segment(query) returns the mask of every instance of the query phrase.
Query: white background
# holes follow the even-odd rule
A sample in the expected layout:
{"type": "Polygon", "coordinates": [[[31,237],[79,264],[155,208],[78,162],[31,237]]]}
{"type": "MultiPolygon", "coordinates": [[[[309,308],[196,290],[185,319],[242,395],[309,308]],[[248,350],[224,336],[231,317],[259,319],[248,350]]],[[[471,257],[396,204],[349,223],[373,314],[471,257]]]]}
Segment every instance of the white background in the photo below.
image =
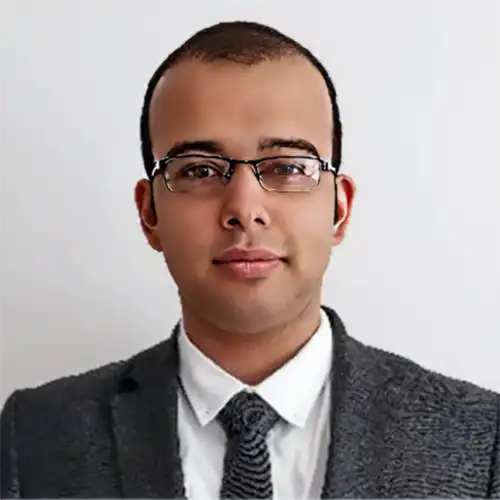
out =
{"type": "Polygon", "coordinates": [[[358,195],[347,241],[336,250],[325,281],[324,302],[335,307],[354,338],[404,355],[431,369],[500,391],[498,367],[500,348],[500,96],[499,2],[479,1],[264,1],[53,1],[1,2],[1,403],[14,388],[30,386],[127,357],[167,337],[179,315],[176,291],[161,257],[150,250],[141,234],[133,199],[134,182],[143,175],[139,144],[139,114],[147,81],[163,58],[197,30],[222,20],[255,20],[273,25],[309,47],[327,66],[337,87],[345,132],[343,169],[357,180],[358,195]]]}

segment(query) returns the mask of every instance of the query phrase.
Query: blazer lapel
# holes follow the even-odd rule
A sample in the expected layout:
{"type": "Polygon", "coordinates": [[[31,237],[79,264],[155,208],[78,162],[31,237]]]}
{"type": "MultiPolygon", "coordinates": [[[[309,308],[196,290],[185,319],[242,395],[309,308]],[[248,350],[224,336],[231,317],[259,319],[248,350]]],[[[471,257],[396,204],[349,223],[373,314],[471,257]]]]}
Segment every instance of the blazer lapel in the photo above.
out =
{"type": "Polygon", "coordinates": [[[388,436],[385,418],[377,401],[377,388],[384,384],[382,378],[374,379],[377,369],[377,354],[348,336],[340,319],[334,311],[325,307],[330,320],[334,337],[334,353],[332,365],[331,417],[329,454],[322,498],[380,498],[380,478],[387,455],[387,444],[388,436]]]}
{"type": "Polygon", "coordinates": [[[146,498],[185,498],[184,481],[180,456],[177,420],[178,400],[178,353],[177,346],[178,326],[176,326],[171,337],[164,342],[139,354],[129,362],[119,381],[119,388],[112,401],[113,428],[117,449],[117,456],[122,493],[123,497],[146,498]]]}

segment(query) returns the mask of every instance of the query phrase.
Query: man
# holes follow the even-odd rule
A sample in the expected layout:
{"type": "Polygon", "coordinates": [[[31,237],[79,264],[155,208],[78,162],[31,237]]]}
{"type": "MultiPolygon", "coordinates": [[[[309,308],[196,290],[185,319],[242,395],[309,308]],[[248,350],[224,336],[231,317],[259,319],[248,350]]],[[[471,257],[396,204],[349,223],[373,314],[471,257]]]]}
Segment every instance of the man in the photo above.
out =
{"type": "Polygon", "coordinates": [[[342,131],[335,90],[326,70],[309,51],[277,31],[257,24],[236,22],[219,24],[196,34],[160,65],[147,88],[141,122],[142,153],[148,178],[137,183],[135,196],[142,228],[151,248],[162,253],[179,291],[183,317],[169,339],[125,361],[11,395],[2,412],[2,497],[17,497],[314,498],[351,497],[499,497],[498,447],[499,397],[492,392],[430,372],[401,357],[368,347],[348,336],[336,312],[320,304],[321,283],[333,248],[342,242],[350,219],[355,191],[353,179],[339,173],[342,131]]]}

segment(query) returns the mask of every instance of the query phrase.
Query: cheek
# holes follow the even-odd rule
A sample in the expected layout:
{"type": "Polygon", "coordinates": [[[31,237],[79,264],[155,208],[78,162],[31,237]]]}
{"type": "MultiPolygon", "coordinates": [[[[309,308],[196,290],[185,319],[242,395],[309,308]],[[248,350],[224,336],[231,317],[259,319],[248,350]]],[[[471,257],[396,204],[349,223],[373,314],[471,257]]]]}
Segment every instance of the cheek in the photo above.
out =
{"type": "Polygon", "coordinates": [[[320,200],[320,203],[307,203],[302,209],[297,206],[294,210],[295,216],[291,227],[293,232],[297,247],[299,260],[299,265],[305,269],[315,269],[322,270],[328,263],[332,247],[334,232],[334,226],[333,203],[328,202],[328,200],[320,200]]]}
{"type": "Polygon", "coordinates": [[[305,217],[301,217],[294,226],[299,240],[298,243],[303,252],[307,252],[307,256],[314,258],[330,253],[333,239],[334,229],[333,215],[330,217],[324,214],[319,215],[313,215],[305,217]]]}
{"type": "Polygon", "coordinates": [[[204,265],[212,253],[214,219],[209,208],[210,207],[190,206],[186,203],[182,203],[182,208],[175,203],[166,203],[158,210],[158,227],[164,255],[168,265],[172,268],[178,267],[181,272],[183,268],[189,270],[204,265]]]}

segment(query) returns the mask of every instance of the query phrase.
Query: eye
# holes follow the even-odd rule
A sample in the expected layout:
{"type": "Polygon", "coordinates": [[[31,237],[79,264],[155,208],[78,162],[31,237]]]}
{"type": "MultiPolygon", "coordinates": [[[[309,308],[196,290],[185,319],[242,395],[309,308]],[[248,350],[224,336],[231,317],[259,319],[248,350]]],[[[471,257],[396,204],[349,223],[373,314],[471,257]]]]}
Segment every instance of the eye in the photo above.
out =
{"type": "Polygon", "coordinates": [[[202,179],[209,178],[222,175],[220,169],[213,165],[206,163],[197,163],[184,166],[180,173],[180,177],[184,178],[193,179],[202,179]]]}
{"type": "Polygon", "coordinates": [[[304,174],[305,169],[304,166],[299,163],[291,161],[283,161],[273,162],[265,168],[264,174],[269,174],[281,176],[288,176],[299,175],[304,174]]]}

